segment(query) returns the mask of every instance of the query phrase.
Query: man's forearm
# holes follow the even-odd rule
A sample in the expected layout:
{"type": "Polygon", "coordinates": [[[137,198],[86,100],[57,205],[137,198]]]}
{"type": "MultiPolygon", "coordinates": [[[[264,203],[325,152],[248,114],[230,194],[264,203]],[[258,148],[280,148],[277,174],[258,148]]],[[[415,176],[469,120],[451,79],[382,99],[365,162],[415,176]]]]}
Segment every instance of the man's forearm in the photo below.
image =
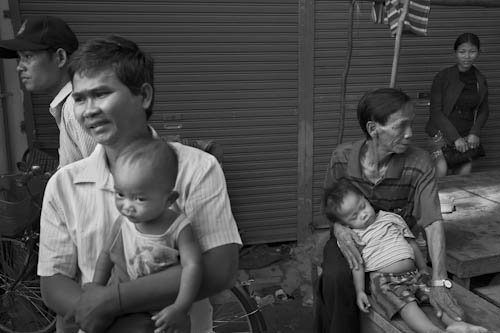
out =
{"type": "MultiPolygon", "coordinates": [[[[122,283],[120,285],[121,313],[127,313],[141,312],[158,310],[173,303],[178,293],[180,285],[181,269],[180,265],[177,265],[161,272],[139,278],[139,279],[122,283]]],[[[238,260],[239,246],[236,244],[227,244],[212,249],[203,254],[202,260],[203,264],[203,277],[197,299],[202,299],[215,294],[229,287],[234,283],[238,265],[238,260]]]]}
{"type": "Polygon", "coordinates": [[[80,285],[70,278],[60,274],[48,277],[41,277],[41,291],[43,299],[47,306],[61,316],[65,316],[67,312],[74,308],[74,306],[78,300],[82,292],[80,285]]]}
{"type": "Polygon", "coordinates": [[[202,299],[211,296],[231,287],[236,283],[236,274],[238,269],[239,257],[239,245],[234,243],[216,247],[203,254],[203,278],[198,295],[198,299],[202,299]]]}
{"type": "Polygon", "coordinates": [[[425,229],[427,237],[429,254],[432,265],[432,279],[435,280],[439,279],[443,279],[447,277],[446,264],[446,250],[445,241],[444,226],[442,221],[438,220],[431,224],[426,227],[425,229]]]}

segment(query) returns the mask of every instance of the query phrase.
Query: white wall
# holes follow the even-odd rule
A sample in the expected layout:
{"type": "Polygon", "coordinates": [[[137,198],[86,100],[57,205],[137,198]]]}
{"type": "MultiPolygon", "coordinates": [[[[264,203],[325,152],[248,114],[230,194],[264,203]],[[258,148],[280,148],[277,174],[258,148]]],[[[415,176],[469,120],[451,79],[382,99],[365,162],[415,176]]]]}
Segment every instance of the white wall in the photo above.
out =
{"type": "MultiPolygon", "coordinates": [[[[8,165],[5,165],[6,153],[6,143],[10,146],[12,156],[11,167],[13,171],[15,168],[15,162],[19,161],[27,147],[27,137],[25,133],[21,131],[21,123],[24,119],[23,104],[23,93],[21,89],[20,84],[16,70],[16,59],[3,59],[1,63],[4,75],[3,80],[5,87],[0,87],[1,91],[7,94],[6,101],[6,110],[3,110],[8,121],[8,127],[9,137],[7,140],[4,135],[4,118],[0,117],[0,173],[4,172],[8,165]]],[[[0,1],[0,39],[12,39],[14,35],[11,19],[3,17],[3,12],[8,9],[8,1],[0,1]]]]}

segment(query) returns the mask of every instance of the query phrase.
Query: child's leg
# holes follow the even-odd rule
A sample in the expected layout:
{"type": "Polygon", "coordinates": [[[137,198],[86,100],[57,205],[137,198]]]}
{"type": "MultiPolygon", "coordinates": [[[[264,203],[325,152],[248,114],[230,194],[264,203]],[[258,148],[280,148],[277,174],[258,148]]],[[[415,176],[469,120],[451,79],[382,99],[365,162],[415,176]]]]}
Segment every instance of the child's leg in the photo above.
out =
{"type": "Polygon", "coordinates": [[[401,309],[400,314],[403,319],[408,325],[412,329],[418,333],[440,333],[445,331],[436,326],[432,322],[422,310],[414,300],[406,305],[401,309]]]}
{"type": "Polygon", "coordinates": [[[435,163],[436,172],[436,176],[439,178],[440,177],[444,177],[446,176],[448,172],[448,168],[447,163],[441,151],[441,154],[437,155],[436,153],[434,164],[435,163]]]}
{"type": "Polygon", "coordinates": [[[444,312],[443,313],[442,320],[446,325],[447,327],[446,332],[459,333],[485,333],[489,331],[487,329],[480,326],[476,326],[462,321],[459,322],[455,321],[444,312]]]}

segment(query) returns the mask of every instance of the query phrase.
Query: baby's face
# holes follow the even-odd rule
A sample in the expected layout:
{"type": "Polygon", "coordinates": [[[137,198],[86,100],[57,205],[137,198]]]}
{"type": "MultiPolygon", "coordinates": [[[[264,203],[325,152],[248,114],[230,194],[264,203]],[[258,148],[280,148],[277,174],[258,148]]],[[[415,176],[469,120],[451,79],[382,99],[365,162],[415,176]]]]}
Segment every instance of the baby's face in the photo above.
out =
{"type": "Polygon", "coordinates": [[[134,172],[123,172],[117,171],[114,176],[115,188],[115,203],[118,210],[132,223],[141,223],[153,221],[160,216],[170,204],[168,199],[170,192],[166,190],[165,186],[159,182],[155,182],[150,175],[141,175],[134,172]]]}
{"type": "Polygon", "coordinates": [[[348,226],[353,229],[363,229],[367,227],[374,222],[375,218],[375,212],[372,206],[365,197],[351,192],[346,195],[343,201],[338,212],[340,219],[348,226]]]}

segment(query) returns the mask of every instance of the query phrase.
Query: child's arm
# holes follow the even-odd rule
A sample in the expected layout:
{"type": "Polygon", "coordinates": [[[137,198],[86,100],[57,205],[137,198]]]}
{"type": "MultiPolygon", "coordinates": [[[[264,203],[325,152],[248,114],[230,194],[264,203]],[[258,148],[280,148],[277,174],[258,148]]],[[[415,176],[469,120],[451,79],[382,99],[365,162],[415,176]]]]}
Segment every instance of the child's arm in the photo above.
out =
{"type": "Polygon", "coordinates": [[[95,270],[92,282],[102,285],[106,285],[110,277],[113,265],[108,251],[104,250],[100,254],[97,261],[95,270]]]}
{"type": "Polygon", "coordinates": [[[371,306],[369,302],[368,297],[365,292],[365,273],[364,269],[361,265],[358,269],[353,269],[352,271],[354,283],[356,294],[357,304],[360,310],[364,312],[368,312],[370,306],[371,306]]]}
{"type": "Polygon", "coordinates": [[[416,239],[411,238],[407,238],[407,240],[412,248],[414,253],[415,258],[415,262],[417,266],[417,267],[420,271],[424,271],[428,273],[428,269],[426,261],[415,240],[416,239]]]}
{"type": "Polygon", "coordinates": [[[195,237],[191,226],[187,225],[180,233],[178,239],[178,243],[180,258],[182,269],[179,292],[175,301],[172,305],[168,306],[152,317],[157,328],[154,332],[160,332],[172,324],[178,323],[185,317],[196,297],[201,283],[202,275],[201,251],[198,243],[195,237]]]}

